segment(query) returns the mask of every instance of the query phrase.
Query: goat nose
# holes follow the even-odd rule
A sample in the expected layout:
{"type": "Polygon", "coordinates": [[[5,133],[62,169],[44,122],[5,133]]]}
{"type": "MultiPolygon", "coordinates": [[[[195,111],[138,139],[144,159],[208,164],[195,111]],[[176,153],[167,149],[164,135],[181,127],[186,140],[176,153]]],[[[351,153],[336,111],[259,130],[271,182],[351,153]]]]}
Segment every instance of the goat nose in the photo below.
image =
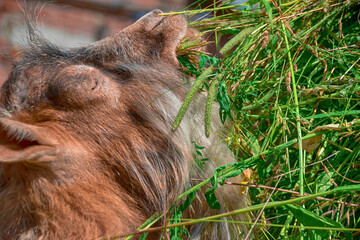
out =
{"type": "Polygon", "coordinates": [[[148,13],[149,14],[156,14],[157,15],[163,13],[162,11],[158,9],[155,9],[148,13]]]}
{"type": "Polygon", "coordinates": [[[162,12],[162,11],[158,9],[155,9],[151,11],[146,14],[142,17],[140,18],[146,18],[153,15],[158,15],[164,12],[162,12]]]}

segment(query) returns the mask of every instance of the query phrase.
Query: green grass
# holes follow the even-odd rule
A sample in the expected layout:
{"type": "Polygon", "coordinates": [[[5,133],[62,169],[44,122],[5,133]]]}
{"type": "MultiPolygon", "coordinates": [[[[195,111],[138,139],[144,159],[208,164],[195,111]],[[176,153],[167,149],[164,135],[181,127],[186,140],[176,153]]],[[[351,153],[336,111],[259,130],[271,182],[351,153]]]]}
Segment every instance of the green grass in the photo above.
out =
{"type": "MultiPolygon", "coordinates": [[[[214,32],[217,52],[214,58],[192,50],[201,43],[197,41],[183,43],[178,49],[183,54],[179,58],[186,71],[198,78],[185,104],[189,104],[197,90],[210,91],[205,111],[210,111],[214,100],[220,104],[220,118],[230,129],[228,136],[224,138],[237,157],[238,162],[223,168],[219,168],[215,173],[217,180],[209,190],[208,198],[212,198],[218,183],[227,184],[226,179],[248,168],[252,170],[248,188],[253,205],[234,213],[249,212],[254,222],[247,223],[252,230],[254,239],[360,239],[360,193],[360,100],[360,3],[354,0],[344,1],[267,1],[250,1],[239,10],[220,1],[206,9],[186,10],[180,13],[190,16],[203,12],[213,13],[212,17],[189,23],[203,34],[214,32]],[[225,46],[220,46],[220,38],[226,34],[231,36],[225,46]],[[199,61],[194,61],[190,54],[200,55],[199,61]]],[[[179,230],[171,232],[172,239],[179,239],[181,227],[205,221],[219,221],[223,214],[203,219],[189,220],[177,218],[166,227],[179,230]]],[[[183,194],[179,199],[191,198],[197,189],[215,179],[211,178],[201,183],[183,194]]],[[[209,112],[205,121],[206,134],[212,134],[208,127],[211,120],[209,112]]],[[[174,128],[179,124],[187,106],[183,106],[174,128]]],[[[174,209],[181,210],[186,204],[174,209]]]]}

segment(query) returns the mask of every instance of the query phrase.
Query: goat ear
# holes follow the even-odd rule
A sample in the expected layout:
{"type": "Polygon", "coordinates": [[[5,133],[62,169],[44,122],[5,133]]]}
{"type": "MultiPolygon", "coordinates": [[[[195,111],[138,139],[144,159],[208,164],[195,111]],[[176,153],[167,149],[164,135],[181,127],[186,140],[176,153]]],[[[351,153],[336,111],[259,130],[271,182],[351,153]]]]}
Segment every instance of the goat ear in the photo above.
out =
{"type": "Polygon", "coordinates": [[[53,141],[46,135],[46,131],[40,127],[35,126],[31,125],[8,119],[0,119],[0,162],[6,163],[23,162],[46,162],[55,161],[57,153],[56,148],[53,141]]]}

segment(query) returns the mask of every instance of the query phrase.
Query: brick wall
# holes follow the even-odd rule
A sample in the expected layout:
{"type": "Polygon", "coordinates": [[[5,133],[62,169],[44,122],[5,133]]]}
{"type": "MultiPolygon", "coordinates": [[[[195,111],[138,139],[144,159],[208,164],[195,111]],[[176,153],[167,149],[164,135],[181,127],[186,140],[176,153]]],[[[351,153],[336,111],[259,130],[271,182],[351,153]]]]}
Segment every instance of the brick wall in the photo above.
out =
{"type": "MultiPolygon", "coordinates": [[[[187,4],[187,0],[54,0],[49,3],[50,1],[32,0],[27,1],[48,2],[42,5],[37,20],[38,26],[47,38],[56,44],[63,47],[74,47],[93,42],[110,34],[120,30],[129,25],[147,12],[153,9],[158,8],[164,11],[175,11],[180,10],[187,4]]],[[[23,13],[17,1],[13,0],[0,0],[0,85],[5,81],[10,70],[11,66],[11,59],[16,57],[21,45],[25,45],[26,35],[26,29],[24,25],[23,13]]]]}

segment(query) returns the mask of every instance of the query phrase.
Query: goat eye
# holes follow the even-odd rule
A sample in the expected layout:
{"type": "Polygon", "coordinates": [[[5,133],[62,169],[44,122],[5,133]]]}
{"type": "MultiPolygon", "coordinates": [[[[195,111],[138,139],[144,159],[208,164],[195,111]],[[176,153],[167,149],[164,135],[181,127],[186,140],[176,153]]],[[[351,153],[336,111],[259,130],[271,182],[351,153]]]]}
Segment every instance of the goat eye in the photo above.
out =
{"type": "Polygon", "coordinates": [[[76,66],[72,66],[65,68],[51,80],[49,85],[48,90],[47,96],[55,106],[64,107],[68,108],[71,107],[79,107],[84,106],[93,101],[103,96],[99,90],[101,90],[106,81],[107,77],[98,70],[94,68],[90,67],[76,66]]]}

